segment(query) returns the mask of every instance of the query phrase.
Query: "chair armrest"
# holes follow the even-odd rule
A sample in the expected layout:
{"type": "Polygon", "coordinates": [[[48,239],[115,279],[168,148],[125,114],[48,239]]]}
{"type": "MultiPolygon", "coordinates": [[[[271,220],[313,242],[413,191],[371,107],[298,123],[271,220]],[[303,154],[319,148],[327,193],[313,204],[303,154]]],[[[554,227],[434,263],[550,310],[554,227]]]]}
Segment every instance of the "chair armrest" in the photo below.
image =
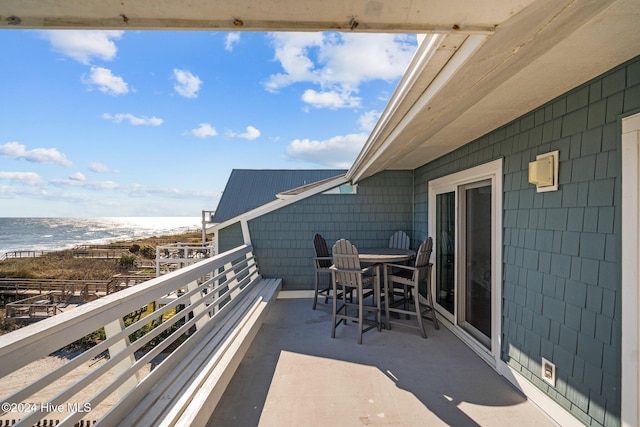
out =
{"type": "Polygon", "coordinates": [[[416,269],[414,266],[410,266],[398,264],[385,264],[388,271],[391,268],[397,268],[413,271],[416,269]]]}
{"type": "Polygon", "coordinates": [[[374,274],[379,274],[379,264],[374,264],[367,267],[363,268],[362,269],[362,273],[371,273],[375,269],[374,274]]]}
{"type": "Polygon", "coordinates": [[[326,268],[326,266],[321,266],[321,262],[324,261],[329,262],[327,263],[331,265],[333,264],[333,260],[332,257],[314,257],[313,259],[316,267],[319,268],[319,267],[326,268]]]}
{"type": "Polygon", "coordinates": [[[339,268],[334,265],[333,265],[329,268],[333,271],[338,272],[364,274],[371,272],[371,270],[375,269],[377,274],[378,270],[378,264],[376,264],[365,268],[357,269],[349,269],[339,268]]]}

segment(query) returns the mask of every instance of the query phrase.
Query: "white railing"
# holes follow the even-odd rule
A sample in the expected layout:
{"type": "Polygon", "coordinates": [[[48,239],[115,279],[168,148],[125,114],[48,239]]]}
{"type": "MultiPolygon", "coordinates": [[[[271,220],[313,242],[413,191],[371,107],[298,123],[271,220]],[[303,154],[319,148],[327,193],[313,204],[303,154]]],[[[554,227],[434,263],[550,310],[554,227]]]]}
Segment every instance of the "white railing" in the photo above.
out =
{"type": "Polygon", "coordinates": [[[187,353],[198,346],[202,336],[199,332],[207,333],[233,311],[235,306],[260,278],[251,245],[243,246],[83,305],[0,337],[0,391],[2,406],[0,420],[20,420],[16,425],[31,426],[45,420],[60,420],[60,426],[71,426],[83,419],[97,420],[104,416],[107,425],[113,425],[130,413],[159,382],[180,363],[187,353]],[[51,354],[104,327],[104,339],[90,348],[76,353],[65,362],[48,369],[45,362],[52,358],[51,354]],[[28,376],[24,386],[19,381],[28,376]]]}
{"type": "Polygon", "coordinates": [[[215,255],[215,250],[213,245],[195,245],[188,243],[174,243],[176,244],[156,246],[156,277],[169,271],[173,271],[179,268],[199,262],[215,255]]]}

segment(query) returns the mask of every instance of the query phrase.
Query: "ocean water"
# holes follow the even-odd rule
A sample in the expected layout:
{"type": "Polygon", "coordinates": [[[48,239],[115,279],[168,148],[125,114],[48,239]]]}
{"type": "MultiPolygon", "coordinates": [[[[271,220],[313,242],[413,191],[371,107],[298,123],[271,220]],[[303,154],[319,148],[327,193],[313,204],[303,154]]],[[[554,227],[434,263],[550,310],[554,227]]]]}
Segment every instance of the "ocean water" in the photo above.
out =
{"type": "Polygon", "coordinates": [[[146,217],[80,218],[4,218],[0,217],[0,253],[19,250],[59,250],[86,244],[100,244],[123,240],[129,240],[147,237],[182,233],[183,232],[201,230],[202,226],[201,217],[146,217]]]}

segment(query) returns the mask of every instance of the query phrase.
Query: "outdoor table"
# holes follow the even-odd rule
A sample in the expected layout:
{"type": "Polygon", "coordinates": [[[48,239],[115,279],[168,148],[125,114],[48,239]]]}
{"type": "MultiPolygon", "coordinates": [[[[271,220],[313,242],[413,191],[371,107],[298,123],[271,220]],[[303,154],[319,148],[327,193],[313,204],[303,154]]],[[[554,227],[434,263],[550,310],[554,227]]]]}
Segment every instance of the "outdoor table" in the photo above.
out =
{"type": "Polygon", "coordinates": [[[416,252],[412,250],[396,248],[390,248],[358,248],[359,258],[361,262],[386,264],[387,263],[400,263],[409,260],[415,256],[416,252]]]}
{"type": "MultiPolygon", "coordinates": [[[[383,271],[382,277],[380,281],[380,293],[384,288],[384,284],[388,280],[386,264],[396,264],[405,262],[415,257],[416,253],[415,251],[407,249],[383,247],[378,248],[358,248],[359,258],[361,262],[368,263],[381,264],[383,271]]],[[[383,327],[387,327],[383,322],[383,327]]]]}

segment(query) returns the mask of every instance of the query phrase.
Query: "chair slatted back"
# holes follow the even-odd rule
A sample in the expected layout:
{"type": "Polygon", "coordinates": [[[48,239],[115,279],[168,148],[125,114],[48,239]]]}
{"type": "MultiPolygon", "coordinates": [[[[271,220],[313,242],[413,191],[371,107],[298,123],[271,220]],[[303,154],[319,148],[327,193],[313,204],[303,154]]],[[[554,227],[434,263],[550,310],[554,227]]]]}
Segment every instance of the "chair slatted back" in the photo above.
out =
{"type": "Polygon", "coordinates": [[[335,244],[332,249],[334,265],[336,269],[335,273],[336,281],[342,285],[356,287],[362,280],[362,268],[361,270],[359,255],[356,247],[349,241],[345,239],[340,239],[335,244]]]}
{"type": "MultiPolygon", "coordinates": [[[[326,240],[319,234],[315,234],[313,244],[316,258],[330,258],[330,256],[326,242],[326,240]]],[[[332,264],[330,259],[316,259],[316,268],[329,268],[332,264]]]]}
{"type": "Polygon", "coordinates": [[[431,237],[429,237],[423,242],[419,248],[416,256],[415,265],[416,269],[414,274],[419,274],[418,280],[421,282],[427,279],[427,275],[430,269],[428,268],[430,265],[429,261],[432,253],[433,245],[433,241],[431,237]]]}
{"type": "Polygon", "coordinates": [[[408,235],[403,231],[400,230],[395,232],[390,236],[389,243],[389,248],[410,249],[410,240],[408,235]]]}

